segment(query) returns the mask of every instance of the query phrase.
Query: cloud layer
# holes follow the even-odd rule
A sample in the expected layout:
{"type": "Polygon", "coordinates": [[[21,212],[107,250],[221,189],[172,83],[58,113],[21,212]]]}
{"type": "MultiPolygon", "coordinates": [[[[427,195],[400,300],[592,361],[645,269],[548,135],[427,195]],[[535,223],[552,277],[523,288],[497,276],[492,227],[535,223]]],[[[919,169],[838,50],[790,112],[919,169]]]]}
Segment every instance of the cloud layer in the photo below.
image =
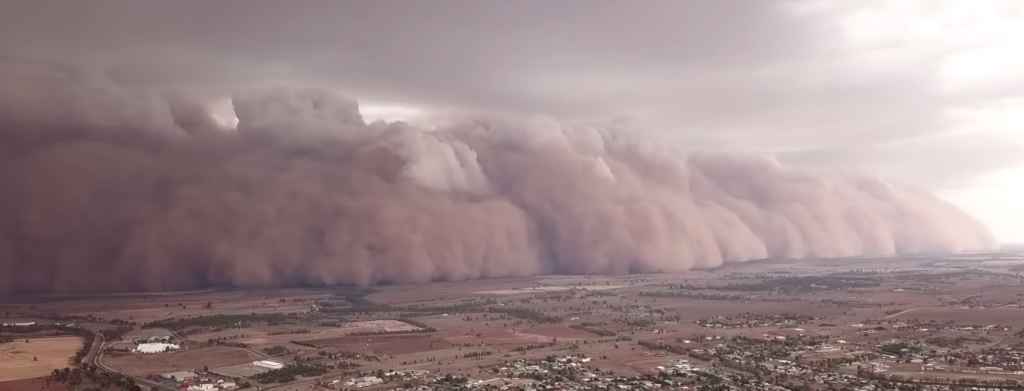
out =
{"type": "Polygon", "coordinates": [[[926,193],[874,179],[819,175],[790,168],[764,157],[717,153],[685,153],[648,138],[627,122],[574,126],[543,118],[461,121],[427,129],[400,123],[365,123],[355,101],[312,89],[258,89],[232,98],[238,128],[222,129],[201,104],[184,95],[141,93],[90,73],[10,65],[0,70],[0,197],[0,292],[62,292],[184,289],[211,285],[252,286],[406,283],[559,273],[613,274],[681,271],[764,258],[837,257],[991,249],[995,242],[982,224],[953,206],[926,193]]]}
{"type": "Polygon", "coordinates": [[[187,1],[95,0],[87,3],[56,0],[6,0],[0,13],[0,59],[76,64],[98,70],[133,89],[177,89],[210,96],[230,96],[237,90],[280,85],[326,88],[359,98],[366,118],[380,117],[380,106],[403,106],[405,112],[521,115],[545,114],[569,121],[591,120],[607,115],[627,115],[642,122],[645,133],[658,133],[661,140],[690,148],[714,148],[774,155],[783,164],[803,169],[873,173],[934,192],[984,220],[1003,242],[1024,242],[1024,186],[1024,79],[1019,71],[1024,50],[1024,3],[1016,0],[864,0],[853,2],[822,0],[649,0],[642,5],[614,0],[522,0],[497,4],[470,0],[442,0],[406,4],[304,0],[296,4],[258,0],[187,1]]]}

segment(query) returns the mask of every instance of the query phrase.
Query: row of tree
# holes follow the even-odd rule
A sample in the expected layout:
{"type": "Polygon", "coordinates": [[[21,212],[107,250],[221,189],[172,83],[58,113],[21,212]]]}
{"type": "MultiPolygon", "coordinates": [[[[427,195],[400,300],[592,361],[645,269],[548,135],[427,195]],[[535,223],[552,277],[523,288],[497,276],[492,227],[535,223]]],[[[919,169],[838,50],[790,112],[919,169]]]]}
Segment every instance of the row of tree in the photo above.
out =
{"type": "Polygon", "coordinates": [[[966,390],[970,386],[998,387],[1002,389],[1021,390],[1024,388],[1018,380],[1010,379],[983,379],[966,377],[962,377],[957,379],[928,376],[917,378],[911,378],[896,374],[883,373],[879,373],[858,367],[858,376],[881,381],[910,386],[933,385],[944,385],[953,386],[954,389],[960,387],[966,390]]]}
{"type": "Polygon", "coordinates": [[[689,354],[690,350],[677,345],[674,345],[661,342],[654,342],[642,340],[638,340],[637,343],[639,345],[650,350],[660,350],[670,352],[676,354],[685,355],[689,354]]]}
{"type": "Polygon", "coordinates": [[[264,353],[271,356],[278,356],[286,354],[290,354],[289,350],[283,346],[279,345],[275,345],[275,346],[263,348],[264,353]]]}
{"type": "Polygon", "coordinates": [[[267,384],[272,383],[284,383],[294,381],[298,376],[309,377],[322,375],[328,373],[329,367],[319,364],[291,364],[279,369],[275,369],[253,376],[253,378],[261,383],[267,384]]]}
{"type": "Polygon", "coordinates": [[[141,328],[165,328],[175,330],[179,330],[191,327],[204,327],[241,328],[250,327],[256,323],[261,323],[269,325],[285,323],[299,318],[298,313],[263,313],[261,314],[254,313],[250,314],[234,314],[230,315],[226,314],[218,314],[205,316],[201,315],[196,317],[164,319],[144,324],[141,328]]]}
{"type": "Polygon", "coordinates": [[[528,308],[520,307],[505,307],[503,308],[489,308],[488,311],[495,313],[501,313],[513,317],[537,323],[562,323],[562,318],[557,316],[544,313],[544,312],[528,308]]]}
{"type": "Polygon", "coordinates": [[[523,346],[519,346],[512,349],[512,351],[523,352],[530,350],[547,348],[555,345],[555,343],[545,343],[543,344],[531,344],[523,346]]]}
{"type": "Polygon", "coordinates": [[[376,336],[385,335],[408,334],[428,333],[432,333],[438,330],[432,327],[427,328],[404,330],[387,330],[365,331],[359,331],[353,332],[348,334],[348,336],[376,336]]]}
{"type": "Polygon", "coordinates": [[[311,330],[307,329],[295,329],[293,330],[281,330],[269,332],[268,331],[267,335],[280,335],[301,334],[306,334],[311,333],[311,330]]]}
{"type": "Polygon", "coordinates": [[[668,291],[641,291],[638,296],[645,297],[676,298],[681,299],[707,300],[730,301],[743,301],[748,299],[747,296],[735,294],[713,293],[676,292],[668,291]]]}
{"type": "Polygon", "coordinates": [[[47,383],[52,382],[56,382],[69,385],[72,389],[76,389],[77,386],[89,383],[95,386],[95,388],[86,388],[81,391],[94,390],[110,390],[112,386],[127,391],[141,391],[142,387],[137,384],[133,378],[114,372],[98,371],[97,367],[84,363],[81,367],[73,368],[54,369],[46,379],[47,383]]]}
{"type": "Polygon", "coordinates": [[[579,330],[594,334],[600,336],[606,337],[615,336],[616,333],[599,328],[586,326],[582,324],[578,324],[576,325],[572,325],[569,327],[579,330]]]}
{"type": "Polygon", "coordinates": [[[483,351],[477,351],[463,354],[461,358],[472,358],[477,357],[488,356],[493,354],[493,351],[485,350],[483,351]]]}

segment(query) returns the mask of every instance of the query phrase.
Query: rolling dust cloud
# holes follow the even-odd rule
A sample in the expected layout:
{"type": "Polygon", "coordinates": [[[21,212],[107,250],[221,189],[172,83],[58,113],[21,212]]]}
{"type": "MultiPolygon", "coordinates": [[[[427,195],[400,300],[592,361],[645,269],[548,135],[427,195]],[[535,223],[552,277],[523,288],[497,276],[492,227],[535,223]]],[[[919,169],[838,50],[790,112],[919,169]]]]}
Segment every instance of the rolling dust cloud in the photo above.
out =
{"type": "Polygon", "coordinates": [[[211,286],[253,287],[295,285],[410,283],[559,273],[600,274],[675,272],[765,258],[840,257],[991,249],[996,245],[986,227],[957,208],[925,192],[875,179],[822,175],[785,167],[768,158],[724,153],[685,153],[647,138],[628,121],[574,126],[547,119],[451,121],[435,128],[362,120],[356,101],[313,89],[257,89],[232,97],[237,126],[215,117],[203,100],[183,93],[138,92],[91,73],[35,66],[5,65],[0,72],[0,293],[174,290],[211,286]]]}

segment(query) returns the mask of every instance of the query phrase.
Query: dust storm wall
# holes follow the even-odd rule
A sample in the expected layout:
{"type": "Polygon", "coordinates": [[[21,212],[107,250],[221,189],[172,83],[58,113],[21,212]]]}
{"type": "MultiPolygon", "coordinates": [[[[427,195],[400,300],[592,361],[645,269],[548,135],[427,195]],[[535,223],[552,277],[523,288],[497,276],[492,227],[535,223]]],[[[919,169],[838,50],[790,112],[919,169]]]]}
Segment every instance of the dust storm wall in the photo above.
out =
{"type": "Polygon", "coordinates": [[[559,273],[592,274],[675,272],[764,258],[838,257],[992,249],[996,244],[985,226],[952,205],[922,191],[874,179],[821,175],[782,166],[769,158],[722,153],[686,153],[643,137],[643,131],[625,124],[569,125],[546,119],[457,121],[428,130],[401,123],[365,123],[355,101],[313,89],[273,89],[239,93],[232,100],[238,126],[226,127],[199,104],[183,95],[134,92],[98,76],[13,68],[0,76],[0,183],[0,292],[73,292],[185,289],[211,285],[248,287],[294,285],[406,283],[559,273]]]}

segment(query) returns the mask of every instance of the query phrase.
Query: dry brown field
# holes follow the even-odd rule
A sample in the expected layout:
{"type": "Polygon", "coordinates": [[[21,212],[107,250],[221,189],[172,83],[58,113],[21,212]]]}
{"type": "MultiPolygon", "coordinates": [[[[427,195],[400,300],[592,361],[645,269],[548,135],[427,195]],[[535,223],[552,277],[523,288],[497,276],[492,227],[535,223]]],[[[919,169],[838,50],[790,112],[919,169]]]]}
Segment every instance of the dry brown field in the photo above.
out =
{"type": "Polygon", "coordinates": [[[528,327],[520,331],[521,334],[535,335],[552,339],[567,340],[573,340],[591,338],[593,338],[597,335],[587,332],[562,326],[544,325],[542,326],[528,327]]]}
{"type": "Polygon", "coordinates": [[[105,364],[110,367],[129,374],[138,375],[156,374],[200,369],[206,366],[213,368],[245,363],[263,359],[264,357],[242,349],[227,347],[208,347],[210,348],[190,349],[167,353],[145,354],[135,354],[116,357],[107,357],[103,358],[105,364]]]}
{"type": "MultiPolygon", "coordinates": [[[[37,377],[8,381],[0,381],[0,391],[68,391],[68,385],[55,382],[48,382],[46,377],[37,377]]],[[[81,388],[92,386],[91,384],[81,384],[81,388]]]]}
{"type": "Polygon", "coordinates": [[[926,308],[914,309],[899,315],[896,319],[916,319],[925,321],[932,320],[940,322],[949,321],[970,324],[998,324],[1018,326],[1024,325],[1024,309],[1016,308],[1007,308],[980,309],[946,308],[926,308]]]}
{"type": "Polygon", "coordinates": [[[17,339],[12,342],[0,344],[0,381],[8,381],[32,378],[47,375],[54,369],[64,368],[71,365],[71,359],[82,344],[81,338],[75,337],[46,337],[48,338],[30,339],[26,343],[24,339],[17,339]]]}
{"type": "MultiPolygon", "coordinates": [[[[895,331],[887,329],[871,333],[853,325],[879,319],[888,321],[929,320],[979,324],[1006,324],[1024,328],[1024,310],[1015,306],[1024,302],[1024,284],[1003,269],[962,262],[953,265],[921,266],[935,259],[919,257],[903,259],[869,259],[817,261],[769,261],[730,265],[718,269],[675,274],[615,276],[549,276],[375,287],[364,299],[376,304],[388,304],[397,310],[356,311],[337,316],[309,313],[313,299],[328,299],[343,307],[350,305],[331,289],[293,289],[214,291],[89,297],[35,302],[29,315],[68,314],[141,323],[170,318],[190,318],[217,314],[302,313],[285,323],[202,328],[187,336],[186,350],[168,353],[106,357],[107,365],[138,375],[203,368],[218,368],[263,359],[264,348],[282,346],[288,351],[274,359],[288,363],[296,356],[316,362],[331,362],[325,354],[356,353],[372,356],[346,359],[360,364],[362,371],[401,369],[439,370],[483,379],[490,367],[518,359],[542,359],[550,355],[582,354],[593,358],[593,367],[623,375],[646,373],[676,356],[644,349],[637,341],[658,341],[684,344],[689,348],[710,348],[735,335],[746,337],[816,335],[849,342],[840,352],[812,355],[819,357],[841,356],[891,338],[920,339],[951,336],[940,332],[895,331]],[[770,280],[828,276],[834,273],[879,277],[880,286],[847,288],[796,286],[784,291],[752,288],[729,291],[725,284],[754,285],[770,280]],[[743,314],[762,316],[795,314],[821,318],[801,325],[709,329],[694,322],[715,316],[734,317],[743,314]],[[525,308],[561,318],[558,322],[542,323],[499,312],[511,308],[525,308]],[[356,336],[352,332],[413,330],[417,327],[395,320],[404,316],[437,332],[356,336]],[[492,300],[491,304],[461,311],[415,311],[410,305],[450,308],[475,301],[492,300]],[[738,299],[649,296],[674,292],[742,297],[738,299]],[[203,347],[209,339],[246,345],[247,348],[203,347]],[[584,326],[617,334],[609,337],[568,326],[584,326]],[[958,277],[969,267],[979,267],[990,272],[958,277]],[[970,300],[991,304],[992,308],[965,308],[970,300]],[[570,287],[590,287],[593,291],[572,291],[570,287]],[[306,329],[309,333],[282,333],[306,329]]],[[[1008,333],[991,334],[992,344],[1010,344],[1022,341],[1008,333]]],[[[165,333],[161,330],[135,329],[125,339],[165,333]]],[[[11,305],[11,311],[27,310],[27,305],[11,305]]]]}
{"type": "Polygon", "coordinates": [[[314,290],[281,289],[270,291],[265,290],[251,291],[238,290],[129,295],[100,295],[64,300],[54,300],[32,305],[36,311],[66,315],[92,316],[98,319],[110,320],[117,319],[142,323],[169,318],[216,314],[241,314],[308,311],[308,304],[291,301],[295,298],[314,297],[323,295],[314,290]],[[207,309],[202,307],[208,303],[213,304],[213,308],[207,309]],[[280,299],[285,299],[286,303],[280,303],[280,299]]]}
{"type": "Polygon", "coordinates": [[[953,379],[970,378],[987,380],[1004,379],[1011,379],[1020,381],[1024,380],[1024,376],[1007,373],[966,372],[944,371],[931,370],[923,371],[920,364],[894,364],[889,370],[889,372],[912,378],[930,377],[933,378],[948,378],[953,379]]]}
{"type": "MultiPolygon", "coordinates": [[[[38,377],[36,378],[23,379],[17,380],[0,382],[0,391],[69,391],[71,386],[57,382],[47,381],[47,377],[38,377]]],[[[77,390],[89,389],[105,391],[123,391],[121,387],[111,386],[106,388],[102,388],[97,384],[86,381],[75,388],[77,390]]]]}
{"type": "Polygon", "coordinates": [[[320,346],[343,348],[348,351],[372,354],[383,356],[393,356],[440,350],[451,347],[452,343],[448,341],[424,334],[412,334],[410,335],[380,336],[354,337],[342,337],[318,340],[303,341],[320,346]]]}

